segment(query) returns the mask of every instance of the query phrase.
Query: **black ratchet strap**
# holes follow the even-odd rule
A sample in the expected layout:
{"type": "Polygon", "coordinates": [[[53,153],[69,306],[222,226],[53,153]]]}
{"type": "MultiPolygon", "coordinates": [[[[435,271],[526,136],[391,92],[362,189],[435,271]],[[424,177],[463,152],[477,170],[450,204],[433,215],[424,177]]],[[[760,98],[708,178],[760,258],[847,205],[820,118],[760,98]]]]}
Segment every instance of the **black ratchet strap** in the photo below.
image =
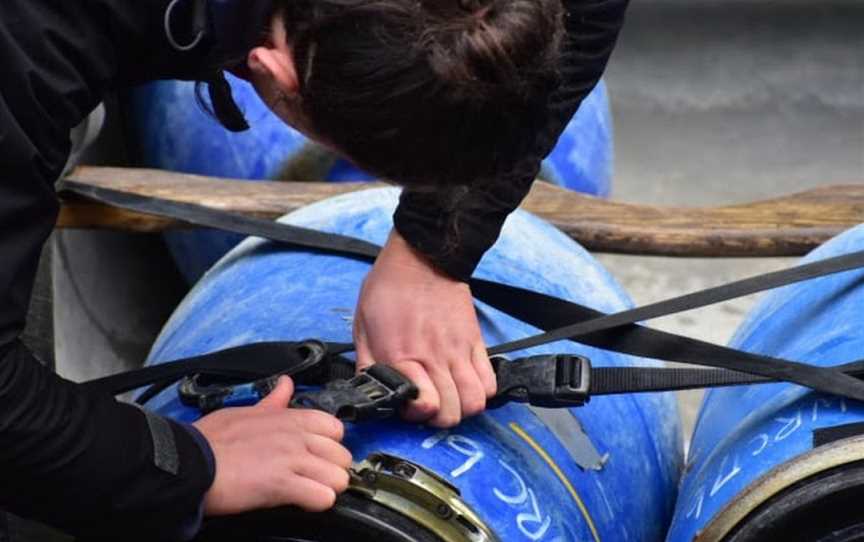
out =
{"type": "Polygon", "coordinates": [[[388,419],[395,416],[398,411],[405,403],[418,397],[419,391],[415,385],[397,370],[385,365],[375,364],[350,379],[338,379],[328,382],[321,390],[297,393],[291,402],[291,406],[298,408],[309,408],[324,411],[344,421],[355,423],[364,421],[388,419]]]}
{"type": "Polygon", "coordinates": [[[352,350],[353,345],[340,343],[323,343],[316,341],[288,342],[275,341],[246,344],[198,356],[154,365],[85,382],[83,385],[95,391],[116,395],[150,385],[170,384],[188,376],[201,375],[242,382],[251,381],[284,374],[289,376],[306,373],[308,379],[313,370],[321,374],[320,378],[313,379],[322,383],[330,380],[331,374],[345,375],[342,365],[351,364],[346,360],[340,360],[339,354],[352,350]],[[309,357],[309,343],[315,343],[326,349],[326,356],[309,357]]]}
{"type": "MultiPolygon", "coordinates": [[[[767,380],[792,382],[823,392],[864,401],[864,382],[835,368],[825,368],[746,352],[640,326],[635,323],[814,278],[864,267],[864,250],[736,282],[645,306],[608,315],[569,301],[516,287],[474,278],[470,283],[475,298],[548,333],[493,347],[489,354],[500,354],[565,339],[617,352],[656,359],[694,364],[752,374],[767,380]]],[[[264,238],[291,246],[370,260],[374,259],[381,247],[362,240],[235,214],[194,204],[181,203],[88,185],[65,179],[58,190],[124,209],[178,220],[195,225],[264,238]]],[[[621,368],[634,371],[640,368],[621,368]]]]}
{"type": "MultiPolygon", "coordinates": [[[[496,373],[499,390],[497,395],[487,403],[487,408],[496,408],[510,402],[522,402],[541,407],[554,408],[582,406],[595,396],[650,392],[661,392],[779,382],[779,380],[727,370],[684,368],[624,367],[592,367],[590,360],[582,356],[567,354],[554,354],[527,357],[511,361],[501,357],[493,357],[492,362],[496,373]]],[[[864,360],[838,366],[836,370],[858,378],[864,377],[864,360]]]]}

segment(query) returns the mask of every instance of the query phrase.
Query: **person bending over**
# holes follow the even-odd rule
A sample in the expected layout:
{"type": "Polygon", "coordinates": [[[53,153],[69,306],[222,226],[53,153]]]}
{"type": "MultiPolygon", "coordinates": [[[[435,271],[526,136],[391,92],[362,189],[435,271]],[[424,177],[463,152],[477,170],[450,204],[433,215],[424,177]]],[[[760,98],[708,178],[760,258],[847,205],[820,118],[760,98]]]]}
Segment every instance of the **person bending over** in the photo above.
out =
{"type": "Polygon", "coordinates": [[[225,70],[250,81],[268,106],[286,122],[369,171],[405,186],[396,214],[394,230],[365,282],[357,305],[354,330],[360,369],[375,362],[390,364],[417,383],[421,396],[406,409],[405,418],[446,428],[482,411],[496,387],[466,281],[485,251],[494,243],[506,216],[517,207],[564,126],[602,74],[621,24],[627,0],[445,0],[4,0],[0,5],[0,48],[4,73],[0,86],[0,506],[80,535],[130,534],[183,540],[195,535],[203,517],[289,504],[324,511],[347,486],[351,455],[340,443],[343,427],[324,413],[286,409],[293,387],[287,379],[258,406],[215,412],[191,426],[168,420],[60,378],[41,366],[20,339],[40,250],[56,221],[59,205],[53,187],[69,154],[69,132],[111,91],[149,80],[173,78],[207,82],[214,115],[230,130],[243,130],[247,123],[230,96],[225,70]]]}

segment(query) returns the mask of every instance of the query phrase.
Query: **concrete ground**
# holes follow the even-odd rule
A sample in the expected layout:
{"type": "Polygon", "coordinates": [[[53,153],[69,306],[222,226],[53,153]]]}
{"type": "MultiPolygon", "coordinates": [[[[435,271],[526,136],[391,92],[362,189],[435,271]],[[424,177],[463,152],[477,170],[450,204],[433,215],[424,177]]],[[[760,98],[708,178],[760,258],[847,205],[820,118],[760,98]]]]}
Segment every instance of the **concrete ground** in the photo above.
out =
{"type": "MultiPolygon", "coordinates": [[[[864,5],[853,1],[775,2],[757,0],[641,1],[632,2],[628,19],[607,73],[615,119],[616,143],[616,172],[612,197],[617,200],[661,204],[715,205],[753,200],[836,183],[864,183],[864,31],[864,5]]],[[[735,259],[687,259],[602,255],[598,257],[621,282],[639,305],[792,265],[796,260],[785,258],[735,259]]],[[[725,344],[758,296],[753,296],[649,323],[660,329],[725,344]]],[[[687,432],[691,429],[702,393],[686,392],[680,404],[687,432]]]]}

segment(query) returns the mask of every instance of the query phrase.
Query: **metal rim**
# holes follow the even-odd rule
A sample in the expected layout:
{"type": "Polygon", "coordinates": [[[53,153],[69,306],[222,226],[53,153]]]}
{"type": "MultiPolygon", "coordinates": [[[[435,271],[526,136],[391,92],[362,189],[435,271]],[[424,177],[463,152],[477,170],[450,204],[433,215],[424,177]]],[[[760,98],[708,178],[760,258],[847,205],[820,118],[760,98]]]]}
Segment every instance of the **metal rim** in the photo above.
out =
{"type": "Polygon", "coordinates": [[[229,518],[221,518],[207,523],[194,542],[292,542],[296,541],[311,542],[421,542],[441,542],[440,538],[410,519],[385,507],[358,496],[347,493],[339,497],[336,507],[326,512],[320,513],[310,513],[294,508],[284,508],[261,511],[229,518]]]}
{"type": "Polygon", "coordinates": [[[325,513],[307,513],[295,508],[285,508],[261,511],[228,518],[221,518],[207,523],[197,542],[245,541],[318,542],[433,542],[498,542],[498,538],[474,511],[462,500],[458,489],[436,474],[415,463],[383,453],[373,453],[365,460],[352,466],[349,490],[338,498],[335,506],[325,513]]]}
{"type": "Polygon", "coordinates": [[[724,539],[749,516],[775,496],[788,489],[797,483],[835,468],[864,460],[864,435],[836,441],[830,444],[812,450],[776,467],[752,483],[732,501],[728,503],[693,540],[700,542],[718,542],[724,539]]]}

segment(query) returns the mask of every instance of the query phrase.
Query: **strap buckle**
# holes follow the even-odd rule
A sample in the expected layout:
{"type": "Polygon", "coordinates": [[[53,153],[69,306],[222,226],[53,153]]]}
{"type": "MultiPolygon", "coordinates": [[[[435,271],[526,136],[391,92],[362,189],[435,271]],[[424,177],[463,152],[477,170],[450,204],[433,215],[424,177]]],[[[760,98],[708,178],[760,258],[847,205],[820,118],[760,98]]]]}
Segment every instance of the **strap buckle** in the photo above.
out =
{"type": "Polygon", "coordinates": [[[360,422],[370,420],[379,420],[393,417],[404,403],[418,396],[418,389],[413,383],[395,369],[382,365],[373,365],[363,372],[348,380],[338,380],[330,382],[321,390],[297,393],[290,403],[292,407],[322,410],[344,421],[351,422],[360,422]]]}
{"type": "Polygon", "coordinates": [[[329,354],[327,347],[323,342],[315,340],[307,340],[297,345],[297,350],[304,356],[302,361],[293,365],[287,370],[281,373],[252,382],[237,384],[222,382],[206,382],[203,375],[197,374],[183,378],[179,386],[178,392],[181,402],[185,405],[199,409],[203,415],[219,409],[228,407],[247,406],[255,404],[272,391],[281,374],[296,374],[311,371],[320,365],[329,354]]]}
{"type": "Polygon", "coordinates": [[[489,408],[497,408],[510,401],[528,403],[533,406],[553,408],[582,406],[590,400],[591,364],[589,359],[582,356],[568,354],[540,355],[522,358],[512,361],[500,355],[491,359],[497,377],[499,392],[489,403],[489,408]]]}

